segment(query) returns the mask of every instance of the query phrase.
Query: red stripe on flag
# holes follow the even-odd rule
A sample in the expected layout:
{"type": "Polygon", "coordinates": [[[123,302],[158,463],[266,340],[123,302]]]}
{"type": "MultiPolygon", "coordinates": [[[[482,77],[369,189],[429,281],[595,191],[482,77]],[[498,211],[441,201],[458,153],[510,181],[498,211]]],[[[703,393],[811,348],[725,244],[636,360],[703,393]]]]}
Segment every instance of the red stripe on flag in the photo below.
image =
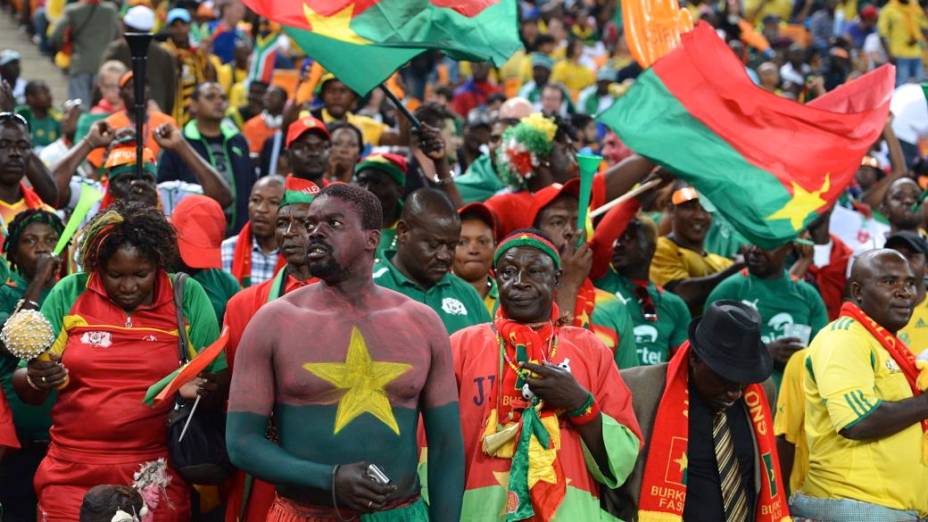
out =
{"type": "Polygon", "coordinates": [[[857,170],[861,157],[881,133],[887,118],[894,82],[894,69],[885,65],[805,106],[761,89],[750,80],[742,63],[708,24],[702,22],[692,31],[683,35],[679,46],[652,66],[654,72],[691,115],[721,137],[750,163],[774,175],[788,188],[794,180],[808,190],[819,189],[827,173],[831,178],[830,190],[823,195],[829,202],[834,200],[857,170]]]}
{"type": "Polygon", "coordinates": [[[222,353],[229,339],[229,331],[228,327],[224,327],[218,339],[208,347],[198,353],[199,354],[182,367],[177,376],[154,398],[153,403],[157,405],[163,400],[172,398],[177,391],[185,384],[195,378],[222,353]]]}

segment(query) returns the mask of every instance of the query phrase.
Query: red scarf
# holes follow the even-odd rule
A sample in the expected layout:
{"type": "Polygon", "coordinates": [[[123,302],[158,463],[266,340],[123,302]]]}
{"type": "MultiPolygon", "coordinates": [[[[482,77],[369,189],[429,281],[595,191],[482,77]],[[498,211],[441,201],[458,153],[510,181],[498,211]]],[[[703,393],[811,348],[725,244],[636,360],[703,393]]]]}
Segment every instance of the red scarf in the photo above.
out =
{"type": "Polygon", "coordinates": [[[540,522],[551,520],[565,497],[567,483],[560,459],[556,456],[560,446],[560,436],[557,412],[545,408],[538,399],[526,400],[522,394],[524,379],[511,367],[523,362],[544,363],[556,354],[558,330],[556,324],[560,313],[556,304],[552,303],[551,319],[541,325],[526,325],[506,318],[502,308],[498,310],[495,324],[500,340],[500,364],[495,388],[490,394],[483,421],[485,428],[483,447],[485,453],[491,457],[511,459],[510,474],[507,490],[506,521],[529,520],[540,522]],[[554,468],[555,483],[537,479],[533,485],[529,476],[537,475],[540,468],[554,468]],[[503,442],[490,443],[492,439],[503,442]]]}
{"type": "MultiPolygon", "coordinates": [[[[251,284],[252,249],[253,249],[252,225],[250,221],[247,221],[238,233],[232,260],[231,273],[243,288],[248,288],[251,284]]],[[[286,265],[286,261],[282,256],[278,256],[278,261],[274,272],[278,272],[286,265]]]]}
{"type": "MultiPolygon", "coordinates": [[[[689,341],[683,343],[668,365],[665,389],[658,407],[644,471],[638,513],[640,522],[659,522],[682,521],[687,489],[686,480],[688,429],[688,368],[690,345],[689,341]]],[[[763,388],[760,384],[751,384],[745,388],[743,398],[749,409],[749,414],[758,451],[756,465],[762,466],[760,491],[757,500],[754,521],[759,522],[777,522],[789,520],[789,515],[785,487],[780,471],[773,428],[773,420],[763,388]]]]}
{"type": "Polygon", "coordinates": [[[22,193],[24,202],[29,209],[41,209],[45,204],[35,191],[21,182],[20,185],[20,189],[22,193]]]}
{"type": "MultiPolygon", "coordinates": [[[[916,365],[916,358],[910,349],[900,340],[877,323],[856,305],[846,301],[842,306],[840,316],[853,319],[866,329],[881,345],[890,355],[902,372],[906,379],[914,396],[920,396],[922,392],[917,385],[919,370],[916,365]]],[[[921,424],[923,432],[922,456],[924,463],[928,464],[928,419],[922,419],[921,424]]]]}

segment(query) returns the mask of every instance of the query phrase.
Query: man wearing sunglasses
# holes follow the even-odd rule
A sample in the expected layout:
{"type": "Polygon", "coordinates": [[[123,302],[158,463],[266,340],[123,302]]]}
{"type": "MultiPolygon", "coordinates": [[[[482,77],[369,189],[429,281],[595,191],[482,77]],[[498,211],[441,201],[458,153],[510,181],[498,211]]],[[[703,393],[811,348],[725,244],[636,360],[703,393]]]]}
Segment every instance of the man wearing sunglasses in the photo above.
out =
{"type": "MultiPolygon", "coordinates": [[[[668,362],[677,349],[687,338],[687,326],[691,320],[689,309],[680,297],[657,286],[649,280],[650,265],[656,249],[657,231],[653,222],[644,218],[633,218],[614,241],[611,253],[611,262],[606,274],[594,281],[596,287],[615,295],[624,301],[633,322],[636,350],[639,364],[643,366],[668,362]]],[[[597,237],[600,230],[597,226],[597,237]]]]}
{"type": "Polygon", "coordinates": [[[44,202],[57,203],[58,194],[50,174],[39,158],[33,153],[29,125],[23,117],[11,112],[1,112],[0,117],[0,218],[8,225],[21,211],[31,208],[53,209],[44,202]],[[23,184],[23,178],[28,176],[32,189],[23,184]]]}

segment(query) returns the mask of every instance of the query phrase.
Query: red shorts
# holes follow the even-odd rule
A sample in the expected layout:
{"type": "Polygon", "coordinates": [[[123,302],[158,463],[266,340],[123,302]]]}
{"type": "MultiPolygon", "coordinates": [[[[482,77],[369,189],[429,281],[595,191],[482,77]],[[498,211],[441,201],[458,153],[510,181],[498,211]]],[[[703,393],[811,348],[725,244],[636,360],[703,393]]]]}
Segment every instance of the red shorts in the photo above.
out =
{"type": "MultiPolygon", "coordinates": [[[[137,462],[114,464],[93,464],[85,462],[73,462],[52,456],[51,451],[41,463],[35,476],[34,485],[39,500],[38,511],[39,522],[73,522],[79,519],[79,514],[84,495],[94,486],[110,484],[117,485],[132,485],[134,473],[139,470],[140,465],[152,459],[141,459],[137,462]]],[[[171,479],[167,489],[167,496],[153,512],[154,522],[187,522],[190,518],[190,491],[186,482],[169,467],[168,472],[171,479]]]]}

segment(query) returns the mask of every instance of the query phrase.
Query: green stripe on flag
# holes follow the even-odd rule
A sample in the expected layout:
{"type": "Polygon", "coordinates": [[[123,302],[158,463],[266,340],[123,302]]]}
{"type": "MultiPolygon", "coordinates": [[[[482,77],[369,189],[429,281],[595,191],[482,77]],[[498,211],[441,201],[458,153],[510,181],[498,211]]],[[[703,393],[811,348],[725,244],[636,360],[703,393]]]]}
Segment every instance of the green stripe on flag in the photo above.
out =
{"type": "MultiPolygon", "coordinates": [[[[597,118],[611,128],[630,149],[668,168],[682,179],[692,184],[722,212],[739,232],[761,247],[772,248],[793,238],[796,234],[789,219],[767,219],[784,206],[793,197],[774,175],[750,163],[721,137],[691,115],[675,96],[669,91],[653,70],[649,69],[638,78],[631,90],[597,118]]],[[[814,220],[814,212],[805,222],[814,220]]]]}
{"type": "Polygon", "coordinates": [[[163,378],[148,388],[142,402],[147,405],[152,406],[155,397],[170,384],[173,379],[177,377],[183,367],[181,367],[163,378]]]}

